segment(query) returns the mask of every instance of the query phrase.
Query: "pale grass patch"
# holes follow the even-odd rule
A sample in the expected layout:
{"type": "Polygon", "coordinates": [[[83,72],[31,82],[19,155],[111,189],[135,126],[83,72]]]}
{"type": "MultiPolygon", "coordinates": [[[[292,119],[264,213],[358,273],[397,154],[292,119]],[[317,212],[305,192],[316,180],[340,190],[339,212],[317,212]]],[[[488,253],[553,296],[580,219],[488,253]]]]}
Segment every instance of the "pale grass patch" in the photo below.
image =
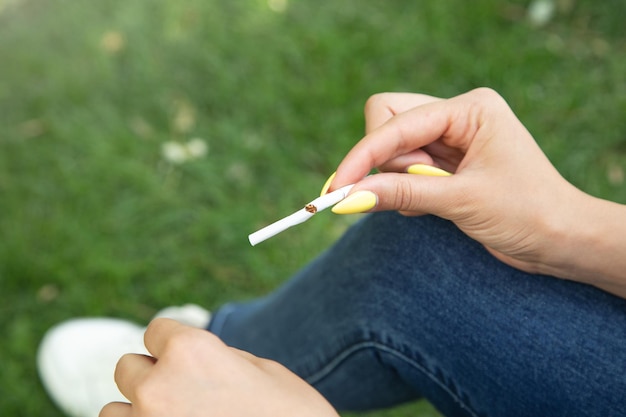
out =
{"type": "Polygon", "coordinates": [[[10,7],[15,5],[21,2],[21,0],[0,0],[0,14],[4,11],[10,7]]]}
{"type": "Polygon", "coordinates": [[[126,44],[126,40],[124,36],[121,32],[114,30],[110,30],[103,34],[100,40],[100,46],[105,52],[109,54],[114,55],[120,52],[124,49],[126,44]]]}
{"type": "Polygon", "coordinates": [[[267,3],[269,9],[277,13],[281,13],[285,12],[288,6],[288,0],[268,0],[267,3]]]}
{"type": "Polygon", "coordinates": [[[196,110],[194,106],[188,101],[184,99],[179,99],[174,102],[174,116],[172,122],[173,124],[173,128],[176,133],[184,134],[190,132],[194,127],[196,123],[196,110]]]}

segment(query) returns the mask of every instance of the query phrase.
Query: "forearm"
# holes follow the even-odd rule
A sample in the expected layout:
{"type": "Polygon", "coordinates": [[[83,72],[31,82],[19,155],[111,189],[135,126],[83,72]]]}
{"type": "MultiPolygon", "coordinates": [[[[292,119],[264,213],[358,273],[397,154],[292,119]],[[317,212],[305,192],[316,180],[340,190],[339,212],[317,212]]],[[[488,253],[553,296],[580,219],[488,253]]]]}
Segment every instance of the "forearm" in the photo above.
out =
{"type": "Polygon", "coordinates": [[[548,274],[589,284],[624,298],[626,297],[626,206],[612,202],[592,197],[581,193],[579,204],[572,212],[562,231],[562,242],[554,242],[555,252],[552,260],[546,270],[548,274]]]}

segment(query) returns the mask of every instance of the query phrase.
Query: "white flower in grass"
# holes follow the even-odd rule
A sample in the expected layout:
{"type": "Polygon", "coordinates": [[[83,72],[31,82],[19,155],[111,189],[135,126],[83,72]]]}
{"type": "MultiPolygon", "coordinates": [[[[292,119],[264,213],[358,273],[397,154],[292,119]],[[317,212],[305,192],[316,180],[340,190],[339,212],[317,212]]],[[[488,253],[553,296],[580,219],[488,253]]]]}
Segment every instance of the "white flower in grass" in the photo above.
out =
{"type": "Polygon", "coordinates": [[[208,150],[208,147],[205,141],[199,138],[195,138],[191,140],[186,144],[187,151],[191,158],[199,158],[205,156],[208,150]]]}
{"type": "Polygon", "coordinates": [[[554,0],[534,0],[530,5],[527,11],[527,17],[531,24],[537,27],[541,27],[545,25],[551,21],[554,15],[556,10],[556,6],[554,0]]]}
{"type": "Polygon", "coordinates": [[[208,151],[208,146],[205,141],[199,138],[195,138],[185,143],[174,141],[165,142],[162,146],[162,154],[165,160],[173,164],[181,164],[190,160],[197,159],[205,156],[208,151]]]}
{"type": "Polygon", "coordinates": [[[162,155],[168,162],[176,164],[185,162],[187,159],[186,151],[185,150],[185,146],[178,142],[171,141],[165,142],[162,146],[162,155]]]}

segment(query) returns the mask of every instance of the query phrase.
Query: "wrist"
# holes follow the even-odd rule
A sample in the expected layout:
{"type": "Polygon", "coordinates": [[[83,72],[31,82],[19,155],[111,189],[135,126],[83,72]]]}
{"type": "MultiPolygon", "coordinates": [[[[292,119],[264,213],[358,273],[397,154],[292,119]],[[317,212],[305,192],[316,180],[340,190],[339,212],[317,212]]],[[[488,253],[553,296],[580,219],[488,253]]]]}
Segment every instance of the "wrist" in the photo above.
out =
{"type": "Polygon", "coordinates": [[[626,238],[626,206],[593,197],[578,190],[573,194],[563,212],[557,213],[558,219],[554,221],[548,241],[551,249],[546,250],[547,255],[539,269],[545,274],[589,284],[626,298],[626,280],[623,273],[626,269],[626,238]]]}

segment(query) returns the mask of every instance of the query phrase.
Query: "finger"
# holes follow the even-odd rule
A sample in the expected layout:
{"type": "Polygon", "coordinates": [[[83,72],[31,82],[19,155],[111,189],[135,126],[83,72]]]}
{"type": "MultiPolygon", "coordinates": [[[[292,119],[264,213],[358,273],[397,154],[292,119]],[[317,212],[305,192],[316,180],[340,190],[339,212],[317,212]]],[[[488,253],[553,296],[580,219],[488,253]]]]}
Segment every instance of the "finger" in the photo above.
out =
{"type": "Polygon", "coordinates": [[[210,349],[212,352],[212,358],[219,362],[216,356],[218,356],[226,350],[226,345],[218,337],[206,330],[188,326],[174,320],[165,318],[158,318],[151,321],[146,330],[144,336],[144,343],[149,352],[156,358],[162,358],[167,350],[173,357],[179,356],[188,353],[189,348],[201,345],[203,349],[210,349]]]}
{"type": "MultiPolygon", "coordinates": [[[[358,143],[354,146],[339,165],[331,189],[357,182],[374,167],[383,165],[388,161],[401,155],[426,146],[436,148],[441,151],[445,148],[447,154],[442,157],[451,161],[451,155],[457,155],[453,158],[458,162],[459,156],[465,153],[485,121],[485,111],[501,111],[507,107],[506,102],[496,93],[488,89],[478,89],[451,99],[430,102],[398,114],[376,129],[369,133],[358,143]]],[[[454,166],[441,163],[442,168],[455,172],[454,166]]],[[[508,118],[510,110],[501,115],[508,118]]],[[[500,117],[496,114],[492,114],[494,121],[500,117]]]]}
{"type": "Polygon", "coordinates": [[[232,347],[229,347],[229,350],[234,354],[249,361],[254,363],[261,359],[260,358],[247,351],[232,347]]]}
{"type": "Polygon", "coordinates": [[[442,100],[428,95],[409,93],[380,93],[372,96],[366,101],[365,110],[366,134],[381,126],[391,118],[398,114],[406,111],[412,108],[435,101],[442,100]]]}
{"type": "Polygon", "coordinates": [[[402,173],[407,171],[407,167],[417,164],[434,165],[433,158],[426,152],[420,149],[399,156],[388,161],[382,165],[378,166],[378,170],[382,172],[398,172],[402,173]]]}
{"type": "Polygon", "coordinates": [[[119,361],[116,367],[114,377],[120,392],[128,399],[132,402],[136,400],[136,389],[149,373],[152,369],[156,360],[150,356],[139,354],[125,354],[119,361]]]}
{"type": "Polygon", "coordinates": [[[398,211],[398,213],[406,217],[417,217],[426,215],[429,213],[424,212],[406,211],[398,211]]]}
{"type": "Polygon", "coordinates": [[[357,182],[375,167],[383,165],[387,162],[399,156],[418,149],[435,141],[441,137],[449,127],[449,118],[444,107],[446,102],[432,102],[397,115],[380,127],[367,135],[358,143],[354,146],[339,165],[331,189],[357,182]]]}
{"type": "Polygon", "coordinates": [[[144,343],[147,349],[155,358],[161,358],[168,341],[173,338],[177,334],[185,330],[189,327],[174,320],[165,318],[157,318],[150,322],[144,334],[144,343]]]}
{"type": "Polygon", "coordinates": [[[408,214],[421,215],[427,213],[450,219],[453,215],[453,208],[461,204],[462,192],[462,181],[458,176],[436,177],[418,175],[394,173],[383,173],[365,178],[352,189],[351,194],[361,191],[370,191],[376,195],[376,204],[370,211],[396,210],[408,214]]]}
{"type": "Polygon", "coordinates": [[[117,402],[113,402],[104,406],[100,412],[98,417],[130,417],[132,414],[132,408],[131,404],[127,403],[117,402]]]}

